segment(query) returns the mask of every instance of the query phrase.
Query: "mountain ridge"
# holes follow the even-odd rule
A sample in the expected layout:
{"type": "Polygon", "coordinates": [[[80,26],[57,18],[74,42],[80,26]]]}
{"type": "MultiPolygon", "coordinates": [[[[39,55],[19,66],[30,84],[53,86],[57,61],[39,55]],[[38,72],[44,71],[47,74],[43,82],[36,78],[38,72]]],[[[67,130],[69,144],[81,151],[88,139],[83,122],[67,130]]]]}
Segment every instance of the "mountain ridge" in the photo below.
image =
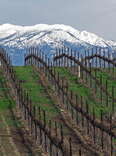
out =
{"type": "Polygon", "coordinates": [[[61,24],[47,25],[49,24],[39,24],[32,26],[23,26],[8,24],[2,24],[4,25],[0,25],[0,39],[2,38],[6,38],[3,36],[1,36],[2,32],[4,35],[5,33],[7,38],[8,35],[14,34],[12,33],[19,35],[21,33],[25,33],[25,32],[29,33],[35,31],[39,32],[46,31],[46,32],[53,31],[51,32],[58,31],[63,31],[70,34],[72,36],[76,39],[77,39],[84,42],[88,43],[92,45],[102,46],[106,47],[107,46],[116,46],[116,42],[109,40],[105,40],[101,37],[100,37],[97,35],[93,33],[88,32],[84,30],[85,31],[80,31],[76,29],[73,28],[73,27],[61,24]]]}
{"type": "Polygon", "coordinates": [[[56,46],[57,47],[61,48],[63,46],[69,47],[73,49],[74,50],[82,51],[88,49],[90,49],[94,47],[99,47],[111,49],[109,50],[112,51],[116,50],[116,42],[114,42],[110,40],[105,40],[101,37],[97,36],[96,34],[90,33],[84,30],[85,31],[80,31],[70,26],[61,24],[47,25],[49,24],[39,24],[32,26],[21,26],[9,24],[2,24],[4,25],[0,25],[0,45],[9,51],[10,55],[14,56],[14,60],[15,58],[15,56],[19,57],[21,57],[17,55],[19,52],[20,50],[20,54],[19,55],[26,53],[26,49],[31,46],[38,47],[47,54],[51,53],[55,53],[56,46]]]}

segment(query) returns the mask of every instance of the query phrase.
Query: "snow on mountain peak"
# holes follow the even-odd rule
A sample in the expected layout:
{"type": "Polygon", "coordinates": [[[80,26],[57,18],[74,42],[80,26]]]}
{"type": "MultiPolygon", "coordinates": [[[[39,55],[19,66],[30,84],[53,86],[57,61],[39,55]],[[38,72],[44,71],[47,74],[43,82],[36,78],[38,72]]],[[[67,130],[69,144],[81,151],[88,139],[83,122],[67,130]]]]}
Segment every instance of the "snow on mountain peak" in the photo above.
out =
{"type": "Polygon", "coordinates": [[[37,43],[35,44],[40,44],[40,42],[50,42],[51,39],[53,43],[54,42],[60,42],[66,41],[71,42],[77,44],[91,44],[91,45],[107,47],[107,46],[116,45],[116,42],[106,41],[100,37],[92,33],[90,33],[86,31],[82,31],[82,32],[75,29],[70,26],[65,25],[61,24],[50,25],[46,24],[39,24],[32,26],[21,26],[9,24],[2,24],[4,25],[0,25],[0,44],[5,45],[11,45],[20,46],[17,43],[18,40],[19,42],[19,38],[22,43],[22,45],[26,44],[31,45],[37,43]]]}
{"type": "Polygon", "coordinates": [[[104,39],[92,33],[90,33],[86,31],[80,31],[73,28],[73,27],[61,24],[47,25],[49,24],[39,24],[32,26],[21,26],[9,24],[8,23],[6,24],[0,25],[0,46],[2,46],[7,50],[8,50],[9,55],[12,56],[13,64],[17,65],[24,64],[20,62],[25,59],[20,59],[22,54],[22,58],[24,57],[24,53],[26,53],[26,49],[31,46],[39,46],[41,50],[45,52],[47,54],[51,54],[55,53],[55,48],[58,47],[67,46],[65,47],[70,47],[75,50],[78,50],[79,52],[83,52],[83,50],[90,48],[90,49],[97,46],[100,47],[107,47],[111,49],[116,49],[116,42],[104,40],[104,39]]]}

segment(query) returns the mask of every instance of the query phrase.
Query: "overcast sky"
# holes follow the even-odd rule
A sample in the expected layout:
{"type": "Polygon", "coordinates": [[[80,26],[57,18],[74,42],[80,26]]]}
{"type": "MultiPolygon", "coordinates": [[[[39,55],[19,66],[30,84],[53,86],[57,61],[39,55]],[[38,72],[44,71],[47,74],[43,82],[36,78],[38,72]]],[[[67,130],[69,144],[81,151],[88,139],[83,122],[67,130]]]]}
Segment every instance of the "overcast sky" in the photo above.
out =
{"type": "Polygon", "coordinates": [[[87,30],[87,31],[95,33],[106,39],[116,40],[116,0],[0,0],[0,24],[8,23],[20,25],[32,25],[41,23],[50,24],[63,24],[70,25],[79,30],[87,30]]]}

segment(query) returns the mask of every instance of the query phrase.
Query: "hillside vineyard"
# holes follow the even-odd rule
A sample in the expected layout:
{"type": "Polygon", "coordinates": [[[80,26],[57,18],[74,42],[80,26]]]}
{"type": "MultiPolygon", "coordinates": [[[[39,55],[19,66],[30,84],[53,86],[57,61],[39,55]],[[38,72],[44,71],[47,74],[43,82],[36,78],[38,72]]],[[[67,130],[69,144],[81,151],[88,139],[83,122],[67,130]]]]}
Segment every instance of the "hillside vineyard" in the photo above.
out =
{"type": "Polygon", "coordinates": [[[111,54],[109,49],[94,47],[90,50],[86,50],[82,53],[71,48],[64,46],[55,48],[54,54],[50,55],[50,53],[46,54],[40,47],[27,47],[23,60],[24,64],[23,66],[13,66],[9,53],[6,49],[2,48],[0,50],[0,63],[1,61],[0,70],[0,113],[1,123],[0,130],[1,134],[0,136],[1,154],[3,155],[8,152],[13,156],[27,156],[31,155],[36,156],[116,156],[116,60],[113,54],[114,50],[111,54]]]}

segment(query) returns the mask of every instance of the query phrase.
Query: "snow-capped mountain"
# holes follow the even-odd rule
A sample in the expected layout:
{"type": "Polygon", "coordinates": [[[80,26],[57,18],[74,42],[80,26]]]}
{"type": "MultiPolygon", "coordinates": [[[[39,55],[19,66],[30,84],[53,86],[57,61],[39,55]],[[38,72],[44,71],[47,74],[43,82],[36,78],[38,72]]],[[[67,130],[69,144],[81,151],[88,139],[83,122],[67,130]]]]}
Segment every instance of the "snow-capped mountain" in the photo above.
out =
{"type": "Polygon", "coordinates": [[[54,25],[40,24],[33,26],[20,26],[8,24],[2,24],[4,25],[0,25],[0,45],[6,48],[6,49],[9,53],[11,57],[12,55],[13,64],[18,65],[23,64],[22,60],[24,60],[22,58],[28,47],[33,46],[38,46],[46,53],[54,53],[56,47],[61,47],[64,45],[73,49],[80,50],[91,48],[95,46],[100,47],[107,48],[111,49],[111,51],[116,49],[116,42],[104,40],[104,39],[92,33],[90,33],[86,31],[79,31],[69,26],[63,25],[57,25],[59,24],[54,25]]]}

